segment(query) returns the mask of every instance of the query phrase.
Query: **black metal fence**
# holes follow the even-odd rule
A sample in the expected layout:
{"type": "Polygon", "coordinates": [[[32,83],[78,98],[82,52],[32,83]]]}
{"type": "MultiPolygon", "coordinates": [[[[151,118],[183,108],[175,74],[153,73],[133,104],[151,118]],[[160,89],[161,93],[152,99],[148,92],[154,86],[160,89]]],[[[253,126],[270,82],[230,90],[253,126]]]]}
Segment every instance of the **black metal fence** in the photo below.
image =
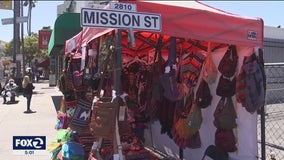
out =
{"type": "Polygon", "coordinates": [[[259,152],[260,158],[258,159],[265,160],[284,160],[284,63],[272,63],[270,64],[265,64],[266,82],[266,104],[261,114],[259,114],[258,129],[258,139],[260,144],[259,147],[259,152]]]}

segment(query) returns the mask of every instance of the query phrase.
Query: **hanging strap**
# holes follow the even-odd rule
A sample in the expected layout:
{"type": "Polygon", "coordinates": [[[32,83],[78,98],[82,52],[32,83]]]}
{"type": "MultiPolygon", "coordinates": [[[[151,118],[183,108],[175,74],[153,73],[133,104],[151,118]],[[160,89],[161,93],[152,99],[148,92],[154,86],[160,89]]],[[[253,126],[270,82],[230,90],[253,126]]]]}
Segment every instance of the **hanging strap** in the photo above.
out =
{"type": "MultiPolygon", "coordinates": [[[[102,87],[104,79],[104,78],[106,75],[107,67],[109,63],[111,54],[113,53],[111,49],[110,51],[110,44],[107,44],[108,53],[104,63],[103,69],[103,73],[100,77],[100,81],[98,87],[97,93],[97,97],[100,98],[100,94],[102,87]]],[[[103,138],[101,137],[99,137],[99,139],[98,146],[96,151],[96,155],[98,159],[99,160],[103,160],[100,154],[100,149],[103,142],[103,138]]],[[[100,40],[100,46],[102,43],[102,36],[100,40]]]]}
{"type": "MultiPolygon", "coordinates": [[[[158,40],[155,47],[154,60],[152,67],[152,71],[154,71],[156,66],[155,63],[158,57],[158,66],[159,68],[158,67],[159,70],[158,70],[160,74],[160,67],[162,65],[161,62],[162,57],[161,54],[161,48],[163,37],[161,36],[159,36],[158,40]]],[[[152,84],[153,78],[152,76],[151,80],[151,84],[152,84]]]]}
{"type": "MultiPolygon", "coordinates": [[[[159,66],[158,70],[159,69],[158,71],[160,74],[161,70],[160,72],[161,60],[162,56],[161,55],[161,48],[162,44],[163,36],[160,35],[157,42],[155,47],[154,60],[152,67],[152,71],[154,71],[156,66],[155,63],[158,57],[158,68],[159,66]]],[[[150,135],[152,147],[156,149],[156,147],[154,145],[153,141],[152,126],[150,122],[148,122],[148,125],[147,123],[150,133],[150,135]]],[[[149,83],[152,84],[153,82],[153,76],[152,76],[149,83]]],[[[149,99],[147,100],[150,101],[149,99]]],[[[148,97],[150,98],[152,97],[148,97]]]]}
{"type": "Polygon", "coordinates": [[[174,37],[170,37],[170,45],[169,49],[168,62],[168,66],[172,66],[172,65],[176,64],[176,38],[174,37]]]}
{"type": "Polygon", "coordinates": [[[116,119],[115,133],[117,145],[118,149],[119,157],[120,160],[124,160],[125,159],[123,154],[122,151],[122,147],[120,137],[118,123],[117,117],[116,119]]]}
{"type": "Polygon", "coordinates": [[[104,63],[103,70],[103,74],[101,75],[101,79],[99,83],[98,90],[98,97],[100,97],[100,93],[102,88],[103,82],[106,75],[108,65],[110,62],[110,58],[113,52],[114,51],[110,49],[110,44],[107,44],[108,53],[104,63]]]}

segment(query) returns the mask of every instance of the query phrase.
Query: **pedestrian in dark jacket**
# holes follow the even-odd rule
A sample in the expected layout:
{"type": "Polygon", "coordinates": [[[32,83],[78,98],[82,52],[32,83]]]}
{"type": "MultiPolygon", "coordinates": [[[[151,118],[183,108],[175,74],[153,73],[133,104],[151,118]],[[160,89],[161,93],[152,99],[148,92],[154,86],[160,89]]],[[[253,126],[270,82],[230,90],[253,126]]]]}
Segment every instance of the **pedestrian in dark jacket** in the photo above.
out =
{"type": "Polygon", "coordinates": [[[30,107],[31,101],[33,90],[35,87],[33,85],[31,80],[30,79],[29,75],[25,75],[27,76],[24,76],[22,83],[23,91],[24,98],[25,96],[27,100],[27,111],[26,109],[25,113],[33,113],[35,112],[31,110],[30,107]]]}

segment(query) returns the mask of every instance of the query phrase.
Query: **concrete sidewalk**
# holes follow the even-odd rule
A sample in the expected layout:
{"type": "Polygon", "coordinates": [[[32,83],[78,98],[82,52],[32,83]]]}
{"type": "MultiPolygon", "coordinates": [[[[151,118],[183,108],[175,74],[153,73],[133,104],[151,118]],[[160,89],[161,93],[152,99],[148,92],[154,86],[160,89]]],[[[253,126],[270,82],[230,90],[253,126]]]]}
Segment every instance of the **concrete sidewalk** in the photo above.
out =
{"type": "Polygon", "coordinates": [[[48,151],[43,155],[28,155],[22,156],[13,154],[13,136],[46,136],[46,142],[47,144],[52,141],[55,141],[56,130],[54,128],[56,121],[56,107],[59,107],[60,101],[62,95],[59,91],[57,87],[49,87],[48,81],[38,83],[34,83],[35,88],[34,93],[31,102],[31,109],[37,112],[28,114],[23,113],[26,109],[26,98],[21,95],[15,99],[19,101],[17,104],[2,104],[3,100],[1,98],[0,109],[0,160],[50,160],[51,155],[48,151]]]}

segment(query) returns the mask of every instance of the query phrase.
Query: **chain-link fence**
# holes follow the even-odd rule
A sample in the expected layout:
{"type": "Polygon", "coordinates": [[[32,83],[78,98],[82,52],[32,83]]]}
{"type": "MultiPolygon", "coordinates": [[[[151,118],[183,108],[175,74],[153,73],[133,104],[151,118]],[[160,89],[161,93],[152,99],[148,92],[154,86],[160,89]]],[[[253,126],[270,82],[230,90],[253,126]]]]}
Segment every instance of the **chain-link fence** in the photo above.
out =
{"type": "Polygon", "coordinates": [[[261,120],[261,114],[259,115],[258,128],[258,139],[260,144],[259,151],[261,151],[261,147],[265,147],[265,153],[260,153],[261,160],[284,160],[284,63],[274,63],[272,64],[265,64],[266,82],[266,104],[263,111],[262,116],[263,117],[261,120]],[[261,126],[263,127],[261,130],[261,126]]]}

